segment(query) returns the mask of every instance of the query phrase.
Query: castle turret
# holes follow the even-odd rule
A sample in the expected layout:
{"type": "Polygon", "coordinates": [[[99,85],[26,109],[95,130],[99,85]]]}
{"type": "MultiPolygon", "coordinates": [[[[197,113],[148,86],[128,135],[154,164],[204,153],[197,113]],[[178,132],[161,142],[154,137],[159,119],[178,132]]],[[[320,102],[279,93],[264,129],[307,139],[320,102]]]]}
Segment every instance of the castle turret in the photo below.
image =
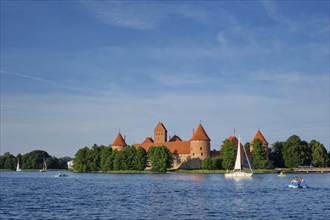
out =
{"type": "Polygon", "coordinates": [[[190,141],[190,157],[204,159],[210,155],[210,142],[211,140],[206,133],[202,125],[200,124],[199,124],[190,141]]]}
{"type": "Polygon", "coordinates": [[[124,149],[127,145],[124,138],[122,136],[120,132],[119,132],[117,136],[111,145],[111,147],[113,150],[117,149],[118,151],[123,150],[124,150],[124,149]]]}
{"type": "Polygon", "coordinates": [[[154,131],[154,143],[158,143],[167,142],[167,131],[164,125],[160,122],[159,122],[155,128],[154,131]]]}
{"type": "Polygon", "coordinates": [[[254,143],[258,138],[261,142],[263,147],[265,148],[267,160],[268,160],[269,156],[269,152],[268,145],[269,144],[263,135],[260,130],[258,130],[255,135],[253,139],[251,140],[250,145],[250,152],[254,151],[253,150],[253,145],[254,143]]]}

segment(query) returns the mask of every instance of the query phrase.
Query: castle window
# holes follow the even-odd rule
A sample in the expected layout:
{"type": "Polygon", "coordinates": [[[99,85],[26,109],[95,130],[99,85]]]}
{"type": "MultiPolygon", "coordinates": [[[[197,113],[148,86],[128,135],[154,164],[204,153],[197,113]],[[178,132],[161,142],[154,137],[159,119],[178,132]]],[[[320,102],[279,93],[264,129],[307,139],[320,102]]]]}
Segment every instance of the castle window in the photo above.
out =
{"type": "Polygon", "coordinates": [[[202,147],[200,147],[200,150],[202,150],[202,147]]]}
{"type": "Polygon", "coordinates": [[[203,156],[203,153],[201,153],[201,156],[203,156]]]}
{"type": "Polygon", "coordinates": [[[196,153],[193,153],[193,157],[195,154],[196,153]]]}

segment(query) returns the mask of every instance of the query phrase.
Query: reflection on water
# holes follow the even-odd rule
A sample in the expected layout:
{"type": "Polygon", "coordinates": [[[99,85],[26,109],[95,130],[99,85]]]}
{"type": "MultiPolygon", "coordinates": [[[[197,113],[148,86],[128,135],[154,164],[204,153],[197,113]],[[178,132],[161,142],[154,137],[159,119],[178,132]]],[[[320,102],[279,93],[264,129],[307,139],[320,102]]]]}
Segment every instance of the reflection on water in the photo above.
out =
{"type": "Polygon", "coordinates": [[[178,180],[187,180],[187,181],[191,180],[198,181],[202,181],[206,179],[207,179],[208,176],[204,174],[184,174],[172,173],[171,175],[171,179],[178,180]]]}
{"type": "Polygon", "coordinates": [[[330,214],[329,200],[330,196],[329,174],[301,174],[311,188],[305,189],[291,189],[287,187],[290,178],[281,178],[276,175],[255,175],[251,178],[237,179],[225,179],[223,174],[174,174],[156,175],[90,174],[68,173],[69,177],[63,178],[54,178],[55,172],[38,173],[28,172],[0,172],[1,189],[0,194],[0,219],[98,219],[240,219],[277,219],[290,218],[311,219],[326,219],[330,214]],[[303,205],[298,201],[306,201],[303,205]]]}

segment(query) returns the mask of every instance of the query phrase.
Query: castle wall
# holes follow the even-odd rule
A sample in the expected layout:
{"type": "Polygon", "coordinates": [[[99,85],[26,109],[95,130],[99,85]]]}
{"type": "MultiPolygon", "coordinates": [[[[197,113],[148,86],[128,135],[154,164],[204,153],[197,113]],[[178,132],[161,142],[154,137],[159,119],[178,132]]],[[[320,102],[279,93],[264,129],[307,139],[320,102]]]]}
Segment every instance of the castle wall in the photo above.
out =
{"type": "Polygon", "coordinates": [[[121,151],[125,149],[125,146],[111,146],[112,150],[116,150],[121,151]]]}

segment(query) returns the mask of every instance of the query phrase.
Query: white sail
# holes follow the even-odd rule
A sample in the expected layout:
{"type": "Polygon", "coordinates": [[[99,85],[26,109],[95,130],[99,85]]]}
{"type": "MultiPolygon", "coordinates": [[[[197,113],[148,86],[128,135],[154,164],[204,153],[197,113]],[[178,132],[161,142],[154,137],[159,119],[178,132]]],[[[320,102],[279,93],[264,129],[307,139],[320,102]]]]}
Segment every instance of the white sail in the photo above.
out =
{"type": "Polygon", "coordinates": [[[45,158],[44,160],[44,164],[43,169],[46,170],[47,170],[47,166],[45,158]]]}
{"type": "Polygon", "coordinates": [[[43,167],[40,171],[39,169],[39,172],[46,172],[47,170],[46,160],[44,158],[43,161],[43,167]]]}
{"type": "Polygon", "coordinates": [[[16,171],[21,171],[19,163],[19,159],[18,161],[16,171]]]}
{"type": "Polygon", "coordinates": [[[241,157],[240,142],[240,137],[239,135],[238,144],[237,153],[236,158],[234,170],[241,170],[241,157]]]}

